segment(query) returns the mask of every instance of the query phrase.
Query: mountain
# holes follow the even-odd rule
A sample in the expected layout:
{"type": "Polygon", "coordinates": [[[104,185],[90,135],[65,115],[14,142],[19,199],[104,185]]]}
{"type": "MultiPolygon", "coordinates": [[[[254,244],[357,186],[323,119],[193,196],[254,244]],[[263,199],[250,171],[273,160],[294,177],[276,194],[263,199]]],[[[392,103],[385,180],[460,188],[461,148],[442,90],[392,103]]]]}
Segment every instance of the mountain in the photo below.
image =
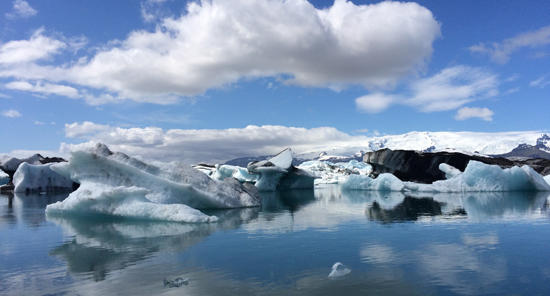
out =
{"type": "MultiPolygon", "coordinates": [[[[295,160],[299,163],[308,160],[324,160],[334,162],[348,161],[352,159],[361,159],[364,153],[383,149],[400,150],[408,150],[426,152],[457,152],[474,155],[487,156],[502,155],[508,153],[522,144],[532,145],[538,150],[550,153],[550,136],[539,131],[485,133],[481,132],[419,132],[415,131],[404,134],[373,137],[356,137],[352,140],[340,143],[338,147],[327,146],[322,149],[316,148],[309,150],[296,150],[295,160]]],[[[251,155],[230,160],[225,163],[245,167],[248,162],[266,159],[270,156],[258,156],[251,155]]],[[[318,147],[323,145],[315,145],[318,147]]]]}
{"type": "Polygon", "coordinates": [[[536,140],[536,145],[521,144],[508,153],[493,155],[497,157],[514,158],[525,158],[532,159],[539,158],[546,159],[550,160],[550,136],[544,134],[536,140]]]}

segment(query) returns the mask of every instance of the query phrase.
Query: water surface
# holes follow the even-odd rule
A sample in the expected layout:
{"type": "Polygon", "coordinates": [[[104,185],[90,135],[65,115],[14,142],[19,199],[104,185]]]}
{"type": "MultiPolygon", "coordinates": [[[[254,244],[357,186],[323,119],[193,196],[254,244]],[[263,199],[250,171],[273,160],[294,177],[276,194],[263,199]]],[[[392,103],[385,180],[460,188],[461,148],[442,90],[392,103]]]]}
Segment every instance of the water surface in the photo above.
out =
{"type": "Polygon", "coordinates": [[[336,185],[314,190],[263,194],[262,207],[208,212],[221,218],[219,223],[205,224],[189,224],[111,220],[84,221],[72,218],[46,217],[43,209],[49,203],[61,200],[66,196],[33,195],[0,196],[0,295],[105,295],[114,294],[157,295],[405,295],[550,295],[550,214],[547,201],[548,193],[449,194],[406,196],[400,193],[357,192],[341,192],[336,185]],[[332,264],[342,261],[352,272],[340,278],[328,279],[332,264]],[[164,287],[164,280],[179,278],[186,279],[189,284],[174,288],[164,287]]]}

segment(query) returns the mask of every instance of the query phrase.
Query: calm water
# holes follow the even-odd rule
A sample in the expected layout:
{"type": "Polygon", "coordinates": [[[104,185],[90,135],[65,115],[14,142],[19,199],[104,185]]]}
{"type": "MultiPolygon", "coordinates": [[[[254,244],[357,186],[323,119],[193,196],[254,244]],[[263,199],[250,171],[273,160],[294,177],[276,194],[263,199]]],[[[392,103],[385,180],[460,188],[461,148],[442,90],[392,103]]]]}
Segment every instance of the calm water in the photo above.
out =
{"type": "Polygon", "coordinates": [[[412,197],[394,193],[357,192],[343,193],[335,186],[314,191],[297,191],[264,195],[262,208],[211,212],[221,218],[221,223],[194,225],[167,223],[147,223],[116,221],[85,221],[46,217],[44,211],[46,204],[62,200],[65,196],[0,196],[0,295],[106,295],[110,294],[157,295],[477,295],[550,295],[550,213],[547,209],[547,194],[428,195],[412,197]],[[343,262],[352,272],[334,280],[327,277],[334,262],[343,262]],[[178,278],[187,279],[189,284],[174,288],[165,287],[162,280],[178,278]]]}

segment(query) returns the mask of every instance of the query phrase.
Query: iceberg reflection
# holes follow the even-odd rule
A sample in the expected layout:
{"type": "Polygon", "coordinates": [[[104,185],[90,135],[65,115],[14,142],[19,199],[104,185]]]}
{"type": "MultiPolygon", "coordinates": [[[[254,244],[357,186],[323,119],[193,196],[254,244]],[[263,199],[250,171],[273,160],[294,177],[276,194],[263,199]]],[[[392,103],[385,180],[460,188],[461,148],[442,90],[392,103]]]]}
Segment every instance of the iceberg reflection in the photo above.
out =
{"type": "Polygon", "coordinates": [[[103,281],[110,272],[126,268],[150,257],[159,252],[166,251],[182,251],[198,243],[216,231],[238,228],[243,222],[256,218],[259,208],[246,208],[244,209],[234,209],[216,213],[220,219],[218,223],[196,224],[188,224],[164,222],[114,221],[109,221],[77,219],[66,218],[57,216],[48,216],[47,220],[59,225],[67,235],[72,236],[71,240],[67,241],[51,250],[49,254],[64,259],[71,273],[89,275],[96,281],[103,281]]]}
{"type": "MultiPolygon", "coordinates": [[[[426,221],[440,217],[447,219],[458,218],[462,219],[466,218],[471,221],[482,221],[492,219],[530,219],[542,217],[548,206],[547,200],[550,196],[547,192],[484,192],[482,193],[419,193],[415,195],[409,194],[393,207],[387,207],[388,203],[380,203],[380,198],[376,199],[367,207],[366,214],[369,220],[378,221],[385,223],[422,220],[426,221]]],[[[391,200],[396,201],[395,197],[391,200]]]]}

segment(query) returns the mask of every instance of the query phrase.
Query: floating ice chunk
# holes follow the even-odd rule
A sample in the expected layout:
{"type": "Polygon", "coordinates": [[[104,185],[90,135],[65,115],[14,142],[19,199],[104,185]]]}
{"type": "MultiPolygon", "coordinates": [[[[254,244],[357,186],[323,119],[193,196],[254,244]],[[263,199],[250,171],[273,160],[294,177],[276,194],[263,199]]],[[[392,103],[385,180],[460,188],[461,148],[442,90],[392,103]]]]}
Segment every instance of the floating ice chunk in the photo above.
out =
{"type": "Polygon", "coordinates": [[[355,160],[351,160],[348,162],[343,162],[333,163],[326,161],[313,160],[305,162],[299,165],[298,168],[305,170],[316,177],[315,184],[336,184],[345,182],[349,175],[355,174],[362,175],[368,175],[372,171],[372,167],[369,164],[355,160]]]}
{"type": "Polygon", "coordinates": [[[73,192],[63,201],[48,205],[46,209],[47,215],[64,215],[80,217],[83,216],[110,216],[115,218],[119,218],[137,220],[146,220],[180,222],[194,223],[203,222],[214,222],[218,219],[214,216],[209,216],[197,210],[183,204],[162,204],[151,202],[146,196],[149,192],[148,190],[133,186],[127,187],[121,186],[115,187],[100,183],[88,182],[84,182],[77,190],[73,192]]]}
{"type": "Polygon", "coordinates": [[[268,160],[271,163],[275,166],[285,169],[289,169],[292,164],[293,159],[292,152],[290,148],[286,148],[286,149],[280,152],[268,160]]]}
{"type": "Polygon", "coordinates": [[[149,190],[147,197],[150,201],[158,203],[178,203],[187,205],[194,208],[229,208],[255,206],[259,206],[259,199],[254,189],[250,187],[244,186],[235,180],[228,179],[222,182],[213,180],[206,175],[197,171],[186,165],[159,167],[150,165],[120,153],[112,153],[103,145],[98,145],[95,150],[73,152],[69,162],[53,165],[52,169],[60,174],[68,176],[79,183],[91,182],[114,186],[138,186],[149,190]]]}
{"type": "Polygon", "coordinates": [[[2,185],[7,184],[10,180],[9,175],[3,171],[1,169],[0,171],[0,185],[2,185]]]}
{"type": "Polygon", "coordinates": [[[350,273],[352,271],[340,262],[336,262],[332,267],[332,269],[329,275],[327,276],[330,278],[336,278],[344,276],[350,273]]]}
{"type": "Polygon", "coordinates": [[[372,171],[372,167],[371,165],[361,161],[354,160],[350,160],[350,161],[346,163],[344,162],[339,162],[335,163],[335,165],[340,166],[354,174],[365,175],[369,175],[372,171]]]}
{"type": "Polygon", "coordinates": [[[101,215],[132,219],[159,220],[181,222],[208,222],[217,221],[216,217],[206,215],[196,209],[228,208],[258,206],[260,202],[254,187],[241,184],[236,179],[227,179],[222,182],[214,180],[186,165],[168,164],[161,167],[151,165],[121,153],[113,153],[105,145],[99,144],[94,150],[73,152],[69,162],[50,166],[54,171],[81,184],[78,190],[72,193],[66,200],[48,206],[46,210],[52,214],[75,215],[101,215]]]}
{"type": "Polygon", "coordinates": [[[446,179],[449,179],[457,176],[461,174],[462,172],[454,167],[445,163],[441,163],[440,165],[439,163],[439,168],[444,174],[445,172],[446,179]]]}
{"type": "Polygon", "coordinates": [[[391,174],[381,174],[375,180],[366,176],[352,175],[342,185],[342,189],[353,190],[400,191],[409,192],[493,192],[516,191],[550,191],[550,184],[543,177],[528,166],[514,167],[503,169],[496,165],[490,165],[475,161],[470,161],[463,173],[458,173],[449,166],[442,166],[446,174],[454,176],[446,180],[437,181],[431,184],[425,184],[409,182],[403,182],[391,174]]]}
{"type": "Polygon", "coordinates": [[[313,189],[315,177],[304,171],[292,166],[292,152],[289,147],[268,160],[258,161],[249,163],[247,167],[248,173],[258,175],[255,185],[260,191],[270,191],[290,189],[313,189]]]}
{"type": "Polygon", "coordinates": [[[57,173],[50,168],[54,164],[34,165],[23,162],[18,167],[13,177],[14,189],[15,192],[52,192],[73,191],[73,181],[66,177],[57,173]]]}
{"type": "Polygon", "coordinates": [[[254,182],[258,179],[259,175],[250,174],[247,169],[242,167],[229,165],[216,165],[215,170],[212,174],[210,178],[217,180],[222,181],[226,178],[230,178],[231,177],[236,179],[240,182],[254,182]]]}
{"type": "Polygon", "coordinates": [[[544,180],[550,185],[550,175],[546,175],[548,176],[544,176],[544,180]]]}
{"type": "Polygon", "coordinates": [[[402,191],[404,187],[404,183],[392,174],[388,173],[384,173],[379,175],[378,177],[374,179],[367,176],[361,175],[350,175],[346,181],[342,184],[342,188],[346,190],[361,190],[384,191],[402,191]]]}
{"type": "Polygon", "coordinates": [[[528,166],[514,167],[503,169],[496,165],[490,165],[475,161],[470,161],[467,166],[464,172],[446,180],[437,181],[431,184],[421,184],[409,182],[405,182],[405,191],[440,192],[492,192],[515,191],[550,191],[550,186],[541,175],[528,166]]]}
{"type": "Polygon", "coordinates": [[[274,166],[272,167],[259,167],[254,170],[255,173],[259,174],[259,177],[255,184],[259,191],[275,191],[278,185],[281,178],[287,171],[284,169],[274,166]]]}
{"type": "Polygon", "coordinates": [[[279,170],[285,171],[291,167],[293,158],[291,148],[287,148],[280,152],[271,158],[266,160],[250,162],[247,166],[248,171],[254,173],[258,172],[263,169],[276,167],[279,170]]]}

